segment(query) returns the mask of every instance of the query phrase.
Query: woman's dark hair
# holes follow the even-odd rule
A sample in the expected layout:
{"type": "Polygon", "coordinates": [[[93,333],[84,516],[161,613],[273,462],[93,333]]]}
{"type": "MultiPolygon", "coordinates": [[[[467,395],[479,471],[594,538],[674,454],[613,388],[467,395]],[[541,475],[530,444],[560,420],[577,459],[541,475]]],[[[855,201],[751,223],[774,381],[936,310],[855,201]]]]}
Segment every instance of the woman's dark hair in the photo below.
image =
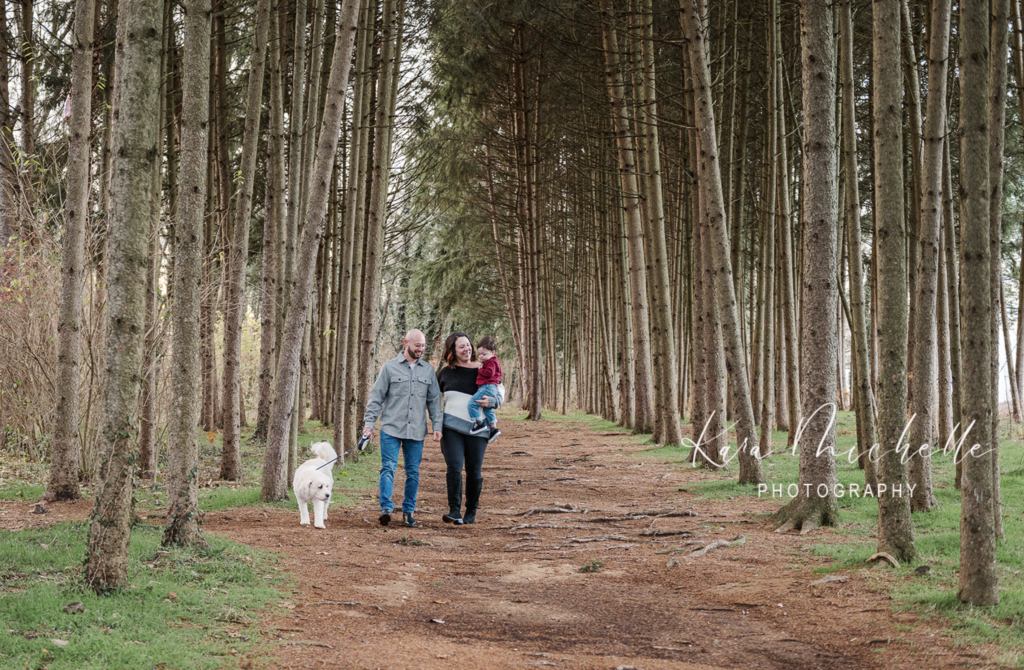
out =
{"type": "Polygon", "coordinates": [[[491,337],[488,336],[483,338],[477,343],[476,348],[483,348],[487,349],[492,352],[497,353],[496,344],[495,340],[491,337]]]}
{"type": "Polygon", "coordinates": [[[457,363],[457,359],[455,349],[455,344],[459,338],[464,337],[471,342],[471,361],[476,361],[477,359],[475,346],[474,348],[470,339],[464,332],[456,331],[447,337],[445,344],[442,358],[448,367],[455,367],[457,363]]]}

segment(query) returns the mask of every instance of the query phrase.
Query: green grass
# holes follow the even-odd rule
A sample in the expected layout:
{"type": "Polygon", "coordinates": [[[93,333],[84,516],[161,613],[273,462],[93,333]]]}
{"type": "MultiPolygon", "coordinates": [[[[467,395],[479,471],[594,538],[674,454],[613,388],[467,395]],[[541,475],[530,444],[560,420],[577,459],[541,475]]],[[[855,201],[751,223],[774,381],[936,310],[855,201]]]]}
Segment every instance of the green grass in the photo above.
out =
{"type": "Polygon", "coordinates": [[[85,552],[87,524],[77,523],[14,533],[0,531],[0,620],[5,631],[0,632],[0,666],[14,668],[85,669],[175,667],[237,667],[235,656],[252,652],[259,635],[256,623],[259,612],[282,597],[278,588],[284,579],[275,573],[270,555],[209,535],[209,550],[174,549],[156,561],[163,528],[137,523],[131,535],[128,589],[102,598],[83,588],[80,563],[85,552]],[[80,600],[85,606],[84,613],[64,613],[64,605],[80,600]],[[67,642],[63,648],[51,640],[67,642]]]}
{"type": "Polygon", "coordinates": [[[24,500],[28,502],[38,500],[45,493],[45,487],[42,485],[16,481],[17,480],[4,480],[0,485],[0,500],[9,501],[24,500]]]}
{"type": "MultiPolygon", "coordinates": [[[[588,430],[601,433],[614,433],[621,434],[625,440],[622,444],[631,444],[640,445],[650,443],[652,436],[648,434],[633,434],[631,430],[623,427],[614,422],[607,420],[600,416],[592,415],[580,410],[570,410],[564,415],[550,410],[543,413],[542,418],[556,423],[575,424],[588,430]]],[[[522,414],[520,420],[525,420],[526,415],[522,414]]]]}
{"type": "MultiPolygon", "coordinates": [[[[1024,640],[1024,509],[1024,469],[1020,468],[1024,452],[1019,430],[1006,420],[1001,422],[1001,487],[1005,538],[997,544],[997,571],[1000,587],[1000,605],[986,609],[964,606],[957,598],[960,534],[960,493],[953,485],[955,466],[951,454],[937,453],[933,459],[933,487],[939,506],[931,512],[912,515],[918,558],[913,565],[901,566],[894,593],[894,608],[913,611],[925,616],[944,615],[962,643],[997,642],[1002,650],[1002,662],[1023,668],[1024,640]],[[931,566],[931,573],[919,577],[913,569],[922,564],[931,566]]],[[[877,551],[877,501],[873,498],[846,496],[840,499],[840,526],[824,532],[830,541],[812,546],[815,554],[832,558],[832,565],[818,570],[824,572],[864,567],[864,561],[877,551]]],[[[777,500],[780,507],[789,501],[788,486],[799,481],[799,456],[786,446],[787,433],[777,431],[773,432],[773,455],[763,461],[769,491],[759,497],[777,500]],[[773,486],[782,486],[782,495],[773,496],[773,486]]],[[[863,490],[864,474],[846,456],[856,445],[856,422],[852,412],[840,412],[837,418],[837,480],[848,489],[852,482],[863,490]]],[[[760,496],[757,487],[736,484],[737,467],[734,461],[728,470],[709,475],[707,480],[687,483],[689,491],[701,497],[747,499],[760,496]]],[[[634,454],[645,458],[654,456],[689,468],[689,447],[665,446],[634,454]]],[[[735,451],[735,441],[729,441],[735,451]]]]}
{"type": "MultiPolygon", "coordinates": [[[[251,429],[243,433],[241,441],[243,454],[243,474],[240,482],[225,482],[209,481],[210,476],[214,477],[223,451],[221,433],[201,433],[200,448],[201,471],[212,474],[200,482],[199,507],[206,512],[244,506],[269,506],[284,509],[295,509],[295,499],[290,489],[286,500],[270,503],[261,503],[259,499],[262,476],[263,454],[262,445],[250,444],[251,429]]],[[[361,455],[358,463],[353,463],[349,456],[344,466],[335,464],[333,472],[334,482],[332,506],[352,507],[359,492],[376,488],[380,464],[379,449],[361,455]]],[[[310,420],[305,431],[298,436],[298,459],[300,463],[314,456],[308,448],[313,442],[324,441],[334,442],[332,429],[310,420]]],[[[162,510],[166,507],[166,488],[159,478],[156,485],[141,483],[136,492],[136,505],[145,509],[162,510]]],[[[167,472],[162,465],[159,473],[167,472]]]]}

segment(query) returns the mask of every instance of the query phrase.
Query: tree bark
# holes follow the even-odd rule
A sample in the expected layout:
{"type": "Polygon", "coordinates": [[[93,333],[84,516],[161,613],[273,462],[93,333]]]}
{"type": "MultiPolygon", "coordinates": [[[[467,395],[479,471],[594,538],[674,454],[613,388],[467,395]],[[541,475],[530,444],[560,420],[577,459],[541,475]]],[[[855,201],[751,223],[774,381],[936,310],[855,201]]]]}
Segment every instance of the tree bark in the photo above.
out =
{"type": "MultiPolygon", "coordinates": [[[[147,273],[144,339],[142,366],[143,378],[140,413],[139,478],[155,480],[157,463],[156,434],[156,356],[158,344],[157,322],[158,318],[157,292],[160,261],[159,240],[161,232],[163,161],[156,161],[151,176],[153,183],[150,206],[151,220],[149,247],[149,264],[147,273]]],[[[158,76],[161,83],[158,118],[168,122],[158,130],[158,147],[165,146],[168,166],[172,163],[175,149],[173,145],[175,135],[172,131],[174,123],[173,96],[167,82],[173,82],[174,64],[171,59],[175,49],[175,26],[171,17],[171,0],[165,0],[161,68],[158,76]]],[[[175,229],[172,222],[170,229],[175,229]]]]}
{"type": "Polygon", "coordinates": [[[168,454],[169,462],[168,519],[163,538],[163,546],[195,544],[206,545],[199,531],[198,486],[199,451],[196,430],[199,412],[199,363],[194,354],[199,344],[203,221],[206,206],[208,129],[209,123],[209,69],[212,14],[211,0],[186,0],[181,125],[181,194],[175,230],[175,258],[174,273],[172,393],[168,454]]]}
{"type": "Polygon", "coordinates": [[[251,57],[244,126],[238,199],[229,250],[228,277],[225,300],[223,413],[223,451],[219,477],[226,480],[237,480],[241,478],[240,423],[240,407],[242,400],[240,394],[241,338],[245,309],[244,284],[248,255],[253,190],[262,101],[262,94],[270,16],[270,0],[259,0],[256,10],[253,50],[251,57]]]}
{"type": "Polygon", "coordinates": [[[694,80],[698,146],[704,180],[703,194],[706,199],[705,206],[710,224],[712,259],[715,269],[715,290],[721,317],[726,362],[735,413],[737,441],[740,465],[739,484],[758,484],[764,482],[764,473],[757,448],[754,416],[733,284],[720,171],[715,141],[716,130],[714,110],[711,105],[711,81],[700,29],[700,16],[694,0],[680,0],[681,15],[691,70],[694,80]]]}
{"type": "MultiPolygon", "coordinates": [[[[767,112],[769,118],[768,151],[772,163],[768,169],[768,190],[765,197],[768,204],[761,243],[760,296],[759,309],[762,321],[762,331],[759,339],[763,351],[758,358],[761,365],[760,417],[759,454],[766,455],[770,453],[772,432],[775,416],[775,350],[776,316],[774,310],[775,300],[776,270],[775,261],[776,257],[775,230],[777,225],[783,234],[788,227],[788,216],[780,216],[776,208],[779,201],[788,199],[788,194],[779,187],[780,168],[779,143],[781,120],[781,109],[779,103],[779,59],[774,56],[769,61],[769,108],[767,112]]],[[[776,0],[772,0],[772,53],[777,56],[778,48],[777,20],[778,4],[776,0]]],[[[788,206],[781,208],[788,214],[788,206]]]]}
{"type": "Polygon", "coordinates": [[[651,349],[649,338],[650,323],[643,226],[641,215],[637,174],[636,153],[630,129],[630,114],[626,104],[626,94],[619,62],[617,33],[615,28],[611,0],[602,0],[601,8],[604,15],[603,32],[607,84],[618,151],[618,163],[621,185],[622,207],[626,225],[629,256],[629,278],[632,295],[633,341],[635,368],[635,411],[633,433],[652,433],[654,426],[654,394],[651,349]]]}
{"type": "Polygon", "coordinates": [[[278,353],[277,349],[279,321],[284,318],[279,302],[282,267],[280,261],[282,250],[279,245],[280,229],[284,227],[284,142],[282,62],[282,50],[280,46],[280,6],[274,8],[270,29],[270,51],[267,55],[270,80],[270,107],[266,165],[266,188],[264,202],[263,256],[262,269],[261,336],[259,390],[256,424],[252,438],[254,442],[265,442],[268,428],[278,353]]]}
{"type": "Polygon", "coordinates": [[[11,53],[11,46],[8,41],[8,33],[7,12],[3,10],[0,14],[0,54],[5,54],[0,60],[0,245],[6,245],[11,236],[19,232],[18,217],[18,188],[13,155],[11,149],[13,145],[13,116],[11,112],[9,79],[10,67],[7,54],[11,53]]]}
{"type": "MultiPolygon", "coordinates": [[[[353,103],[352,107],[348,175],[345,194],[343,243],[344,249],[341,267],[340,309],[337,334],[337,360],[335,394],[334,439],[337,452],[343,456],[339,460],[344,463],[344,446],[350,436],[346,432],[356,408],[350,407],[348,399],[352,391],[350,379],[354,380],[350,352],[356,340],[359,290],[357,268],[361,267],[362,212],[361,203],[362,168],[365,164],[366,130],[363,126],[363,119],[368,114],[370,93],[367,71],[372,40],[372,24],[368,17],[370,10],[364,8],[360,13],[355,65],[353,103]]],[[[353,459],[357,459],[357,452],[353,449],[353,459]]]]}
{"type": "MultiPolygon", "coordinates": [[[[59,345],[57,377],[60,384],[49,477],[47,488],[56,500],[74,500],[80,497],[81,451],[78,432],[84,270],[85,266],[85,239],[89,221],[90,151],[93,14],[95,0],[77,0],[75,7],[72,66],[71,108],[66,210],[66,227],[64,238],[61,309],[58,326],[59,345]]],[[[0,44],[0,54],[6,53],[0,44]]],[[[5,89],[6,82],[0,82],[5,89]]]]}
{"type": "Polygon", "coordinates": [[[364,251],[363,284],[359,338],[359,366],[357,387],[358,407],[365,407],[375,370],[374,355],[378,330],[383,260],[383,247],[387,210],[387,188],[390,163],[392,108],[393,102],[391,81],[394,73],[393,62],[396,52],[395,28],[396,0],[384,0],[382,19],[382,30],[380,54],[380,73],[378,77],[370,190],[364,251]]]}
{"type": "Polygon", "coordinates": [[[838,233],[835,95],[836,85],[836,53],[833,23],[833,10],[828,0],[804,0],[801,4],[801,31],[804,129],[803,136],[803,190],[802,206],[804,250],[801,277],[801,397],[791,399],[792,403],[801,402],[806,422],[796,442],[804,440],[799,452],[799,494],[776,515],[781,531],[796,529],[806,533],[818,527],[835,525],[838,521],[838,500],[836,496],[835,425],[829,407],[834,408],[837,395],[837,380],[834,369],[838,345],[838,324],[835,316],[838,309],[838,233]]]}
{"type": "Polygon", "coordinates": [[[927,108],[924,138],[921,209],[918,218],[918,267],[910,269],[917,273],[916,317],[914,322],[913,403],[911,412],[914,418],[909,431],[911,449],[909,465],[911,482],[915,485],[915,493],[911,498],[911,511],[929,511],[937,505],[932,489],[932,446],[935,442],[934,434],[937,375],[936,367],[937,327],[936,311],[938,275],[939,231],[941,227],[943,146],[945,131],[947,64],[949,53],[950,6],[948,0],[934,0],[931,10],[927,108]]]}
{"type": "Polygon", "coordinates": [[[645,170],[648,176],[648,217],[651,223],[651,229],[654,285],[653,289],[659,306],[654,315],[655,330],[652,336],[661,342],[662,359],[653,361],[653,365],[660,368],[662,377],[661,396],[658,403],[660,415],[665,423],[665,444],[682,444],[682,434],[678,409],[679,401],[678,394],[677,353],[672,335],[672,313],[665,225],[665,207],[662,181],[661,148],[658,123],[658,104],[655,85],[656,73],[655,68],[652,0],[645,0],[643,18],[644,27],[643,58],[643,101],[641,123],[645,125],[646,161],[645,170]]]}
{"type": "Polygon", "coordinates": [[[775,58],[781,71],[775,82],[778,92],[778,121],[779,127],[778,138],[779,166],[777,172],[778,203],[781,218],[778,245],[780,260],[780,285],[784,347],[779,356],[785,359],[785,382],[779,380],[779,395],[786,397],[788,411],[784,414],[780,411],[777,418],[781,425],[784,420],[788,429],[787,444],[791,446],[802,421],[801,392],[801,363],[798,338],[797,299],[794,274],[793,231],[791,216],[791,191],[787,125],[784,98],[781,37],[778,22],[773,22],[775,37],[775,58]]]}
{"type": "Polygon", "coordinates": [[[112,132],[113,156],[109,198],[110,207],[109,272],[106,318],[106,389],[104,394],[103,465],[95,509],[91,517],[88,537],[85,582],[96,592],[102,595],[126,587],[132,499],[138,425],[135,415],[139,395],[142,340],[148,248],[153,165],[157,158],[157,118],[163,6],[162,0],[138,0],[120,10],[116,50],[118,55],[114,107],[117,111],[112,132]]]}
{"type": "Polygon", "coordinates": [[[1002,239],[1003,184],[1008,34],[1008,0],[993,0],[991,4],[990,63],[990,121],[989,164],[990,186],[990,289],[992,296],[992,311],[990,316],[991,358],[991,378],[992,430],[991,434],[992,494],[994,529],[997,538],[1003,538],[999,464],[999,356],[998,351],[1002,272],[1001,251],[1002,239]]]}
{"type": "Polygon", "coordinates": [[[21,94],[18,109],[21,125],[21,151],[24,157],[19,171],[20,185],[19,214],[22,240],[32,241],[35,233],[34,206],[34,186],[37,176],[35,166],[35,72],[36,48],[33,34],[34,12],[34,0],[20,0],[21,8],[21,21],[19,29],[21,72],[20,88],[21,94]]]}
{"type": "Polygon", "coordinates": [[[876,463],[868,456],[876,437],[867,334],[867,323],[865,313],[863,265],[862,255],[859,184],[854,83],[852,2],[847,0],[840,5],[842,57],[842,105],[843,156],[846,173],[846,219],[851,305],[851,340],[853,355],[858,450],[860,465],[865,471],[865,484],[877,489],[876,463]]]}
{"type": "MultiPolygon", "coordinates": [[[[954,227],[951,171],[949,143],[945,142],[944,147],[943,174],[944,186],[943,230],[948,302],[950,357],[950,381],[953,418],[949,436],[943,437],[943,448],[955,443],[957,434],[963,434],[964,426],[962,419],[962,387],[963,369],[961,324],[960,276],[958,256],[957,232],[954,227]]],[[[957,460],[954,481],[955,488],[961,488],[963,459],[957,460]]],[[[950,121],[947,116],[947,135],[950,121]]]]}
{"type": "Polygon", "coordinates": [[[878,276],[877,286],[879,354],[878,395],[879,424],[878,428],[881,457],[878,480],[887,487],[885,494],[879,496],[879,519],[878,548],[904,562],[910,562],[916,554],[910,515],[910,498],[908,493],[908,470],[897,449],[905,425],[907,404],[907,330],[908,326],[906,238],[902,154],[892,148],[902,146],[902,73],[900,57],[900,0],[875,0],[873,7],[873,88],[875,192],[874,207],[876,225],[878,276]],[[899,487],[900,495],[894,495],[894,487],[899,487]]]}
{"type": "Polygon", "coordinates": [[[960,135],[961,266],[963,293],[961,297],[962,321],[980,325],[963,331],[963,374],[962,418],[970,429],[965,445],[980,445],[959,456],[963,459],[959,588],[958,599],[976,606],[994,605],[999,603],[996,569],[992,437],[993,422],[991,358],[991,330],[983,325],[991,323],[993,304],[990,280],[991,267],[990,156],[989,151],[991,138],[989,46],[989,2],[967,0],[959,5],[960,135]]]}
{"type": "Polygon", "coordinates": [[[360,0],[345,0],[341,10],[338,32],[327,91],[327,99],[311,178],[312,182],[298,257],[299,280],[292,288],[290,302],[293,312],[286,325],[271,414],[260,500],[267,501],[283,499],[288,491],[283,476],[286,463],[288,434],[299,371],[298,367],[306,324],[305,316],[309,306],[316,256],[323,230],[334,162],[341,127],[344,98],[348,88],[360,0]]]}

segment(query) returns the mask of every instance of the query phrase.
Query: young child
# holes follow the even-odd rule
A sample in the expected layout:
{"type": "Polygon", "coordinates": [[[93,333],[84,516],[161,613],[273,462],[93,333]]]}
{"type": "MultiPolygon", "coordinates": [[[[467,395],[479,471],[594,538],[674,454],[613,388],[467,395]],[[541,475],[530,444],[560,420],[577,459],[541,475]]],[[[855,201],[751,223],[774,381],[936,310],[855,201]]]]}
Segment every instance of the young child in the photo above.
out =
{"type": "Polygon", "coordinates": [[[496,344],[494,339],[490,337],[483,337],[477,345],[477,354],[482,364],[477,376],[478,391],[471,398],[468,409],[470,417],[474,422],[474,428],[472,434],[476,435],[488,432],[488,444],[501,434],[497,427],[496,418],[493,408],[497,403],[498,390],[497,385],[501,382],[502,374],[500,364],[496,355],[496,344]],[[485,397],[490,399],[488,408],[483,408],[476,402],[485,397]]]}

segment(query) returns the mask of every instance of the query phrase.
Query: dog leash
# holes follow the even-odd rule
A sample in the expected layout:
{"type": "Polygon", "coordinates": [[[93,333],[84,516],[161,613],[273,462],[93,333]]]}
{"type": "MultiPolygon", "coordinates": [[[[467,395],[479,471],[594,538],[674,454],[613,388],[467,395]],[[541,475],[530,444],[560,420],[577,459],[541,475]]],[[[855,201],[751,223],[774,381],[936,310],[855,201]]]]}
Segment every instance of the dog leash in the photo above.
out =
{"type": "MultiPolygon", "coordinates": [[[[361,438],[357,445],[357,451],[361,452],[361,451],[365,450],[367,444],[372,434],[371,435],[367,435],[361,438]]],[[[342,456],[338,456],[333,459],[324,463],[320,466],[315,469],[319,470],[328,465],[338,460],[342,456]]]]}

